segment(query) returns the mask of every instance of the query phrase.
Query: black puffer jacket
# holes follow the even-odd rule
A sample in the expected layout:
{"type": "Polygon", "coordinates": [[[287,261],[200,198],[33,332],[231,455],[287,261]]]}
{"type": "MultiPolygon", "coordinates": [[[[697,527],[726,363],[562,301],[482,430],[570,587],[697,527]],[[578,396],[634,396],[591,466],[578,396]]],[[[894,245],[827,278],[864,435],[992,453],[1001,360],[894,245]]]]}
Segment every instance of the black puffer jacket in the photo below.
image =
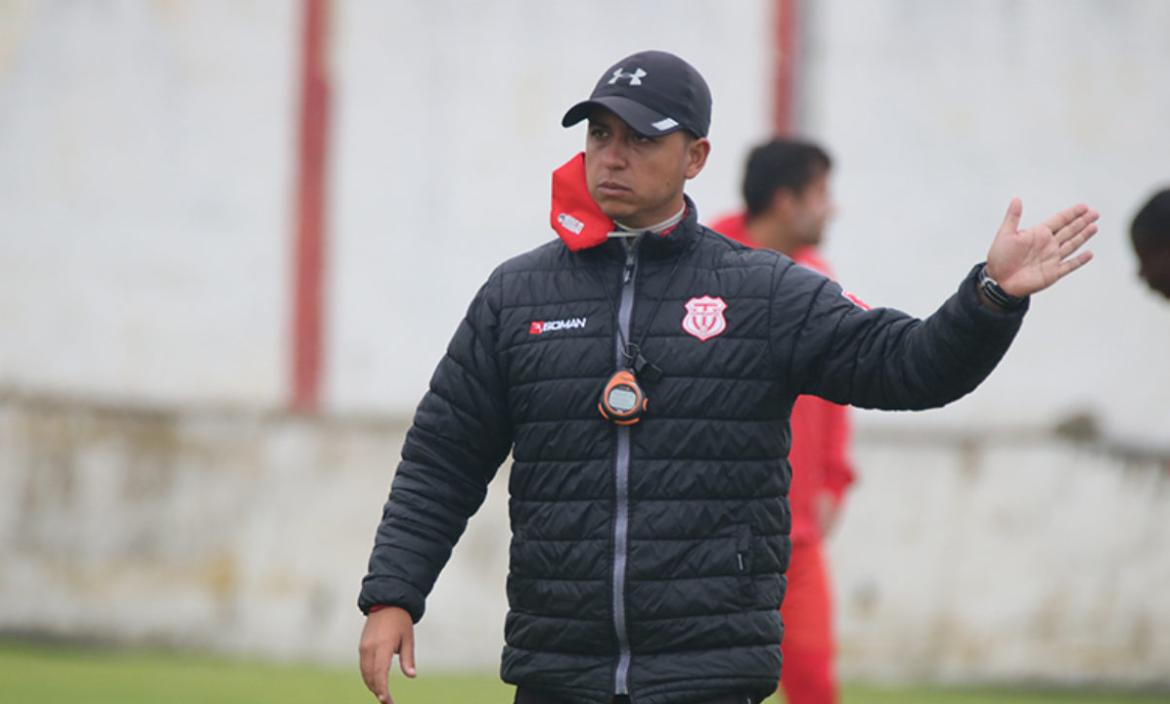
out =
{"type": "MultiPolygon", "coordinates": [[[[1017,331],[1023,313],[1000,313],[980,306],[973,274],[933,317],[921,321],[889,309],[862,310],[834,283],[778,254],[742,247],[699,225],[690,201],[687,219],[668,236],[643,235],[630,253],[620,240],[575,254],[555,240],[497,268],[471,304],[416,413],[379,529],[358,605],[395,604],[421,619],[426,596],[498,467],[511,449],[510,510],[513,533],[502,678],[578,702],[608,702],[614,694],[630,694],[634,704],[672,704],[703,700],[719,693],[744,692],[761,699],[776,689],[780,668],[780,607],[788,558],[789,412],[798,393],[813,393],[839,403],[886,409],[921,409],[944,404],[972,390],[993,368],[1017,331]],[[646,386],[650,412],[637,426],[620,427],[601,419],[596,403],[620,359],[619,324],[664,375],[646,386]],[[703,296],[723,300],[723,330],[703,341],[684,328],[687,302],[703,296]]],[[[719,331],[718,317],[712,310],[688,327],[703,334],[719,331]]]]}

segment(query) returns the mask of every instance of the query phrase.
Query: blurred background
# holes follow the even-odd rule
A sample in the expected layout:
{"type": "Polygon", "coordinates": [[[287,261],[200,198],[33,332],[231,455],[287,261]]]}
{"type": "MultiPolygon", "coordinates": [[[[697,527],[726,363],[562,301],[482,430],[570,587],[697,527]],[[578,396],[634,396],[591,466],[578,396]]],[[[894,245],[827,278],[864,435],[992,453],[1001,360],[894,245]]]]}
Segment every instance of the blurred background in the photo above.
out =
{"type": "MultiPolygon", "coordinates": [[[[845,286],[871,303],[927,316],[983,256],[1012,196],[1023,198],[1026,224],[1077,201],[1102,212],[1092,265],[1036,300],[1016,344],[991,379],[969,398],[927,414],[856,413],[855,459],[861,476],[832,544],[843,678],[854,681],[1170,688],[1170,306],[1140,285],[1127,233],[1134,212],[1155,189],[1170,186],[1170,3],[1163,0],[663,0],[567,2],[548,0],[0,0],[0,636],[18,644],[42,641],[162,648],[351,667],[362,620],[354,601],[411,413],[470,298],[498,262],[547,241],[549,172],[583,147],[584,128],[561,129],[559,118],[617,58],[647,47],[677,52],[703,72],[714,94],[711,162],[689,190],[706,222],[737,207],[741,167],[749,147],[779,131],[820,140],[833,155],[837,215],[825,251],[845,286]]],[[[492,673],[502,644],[508,529],[505,466],[436,587],[418,634],[421,661],[431,670],[492,673]]]]}

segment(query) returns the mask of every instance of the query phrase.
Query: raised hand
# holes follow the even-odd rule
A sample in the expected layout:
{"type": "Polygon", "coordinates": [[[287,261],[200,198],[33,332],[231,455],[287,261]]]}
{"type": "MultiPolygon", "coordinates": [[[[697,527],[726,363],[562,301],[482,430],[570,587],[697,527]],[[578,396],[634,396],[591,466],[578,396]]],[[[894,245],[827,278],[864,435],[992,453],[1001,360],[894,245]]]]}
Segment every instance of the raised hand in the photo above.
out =
{"type": "Polygon", "coordinates": [[[1019,228],[1022,212],[1022,204],[1019,198],[1013,198],[987,255],[987,274],[998,282],[1001,288],[1011,296],[1024,297],[1045,289],[1090,261],[1093,255],[1091,251],[1077,252],[1097,232],[1096,221],[1100,215],[1083,204],[1067,208],[1047,218],[1041,223],[1025,229],[1019,228]]]}

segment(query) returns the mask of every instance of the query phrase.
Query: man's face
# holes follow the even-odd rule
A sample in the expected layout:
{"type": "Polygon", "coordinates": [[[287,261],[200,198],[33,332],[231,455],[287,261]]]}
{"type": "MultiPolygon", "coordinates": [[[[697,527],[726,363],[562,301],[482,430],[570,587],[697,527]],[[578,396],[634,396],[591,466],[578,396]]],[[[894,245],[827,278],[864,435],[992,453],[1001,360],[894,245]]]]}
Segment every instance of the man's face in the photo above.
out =
{"type": "Polygon", "coordinates": [[[649,137],[638,134],[616,115],[598,107],[590,116],[585,151],[586,179],[588,192],[606,215],[630,227],[647,227],[669,219],[682,207],[682,194],[685,181],[697,175],[703,168],[710,146],[706,139],[695,139],[680,131],[657,137],[649,137]]]}
{"type": "Polygon", "coordinates": [[[1148,243],[1135,247],[1139,262],[1139,275],[1151,289],[1170,299],[1170,245],[1159,243],[1148,243]]]}
{"type": "Polygon", "coordinates": [[[822,171],[800,193],[782,192],[783,203],[781,211],[787,220],[792,231],[796,236],[800,245],[817,246],[821,244],[828,221],[834,213],[835,207],[829,188],[829,171],[822,171]]]}

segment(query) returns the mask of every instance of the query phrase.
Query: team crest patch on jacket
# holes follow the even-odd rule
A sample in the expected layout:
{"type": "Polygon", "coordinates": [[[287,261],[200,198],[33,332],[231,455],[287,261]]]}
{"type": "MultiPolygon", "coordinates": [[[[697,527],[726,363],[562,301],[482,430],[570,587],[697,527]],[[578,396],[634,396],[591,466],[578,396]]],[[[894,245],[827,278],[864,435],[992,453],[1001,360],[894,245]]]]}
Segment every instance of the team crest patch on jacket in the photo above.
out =
{"type": "Polygon", "coordinates": [[[705,341],[724,332],[727,326],[725,318],[723,314],[728,306],[721,297],[714,297],[704,296],[691,299],[685,303],[686,313],[682,321],[683,330],[701,341],[705,341]]]}

